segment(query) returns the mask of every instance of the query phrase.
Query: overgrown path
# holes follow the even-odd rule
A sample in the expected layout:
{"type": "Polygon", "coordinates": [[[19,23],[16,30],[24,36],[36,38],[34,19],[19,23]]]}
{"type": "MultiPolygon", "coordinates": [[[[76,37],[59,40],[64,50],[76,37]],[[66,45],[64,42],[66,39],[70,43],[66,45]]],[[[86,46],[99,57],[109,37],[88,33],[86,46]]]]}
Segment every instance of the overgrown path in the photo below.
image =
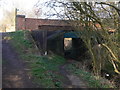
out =
{"type": "MultiPolygon", "coordinates": [[[[8,40],[9,34],[8,36],[5,32],[5,34],[3,34],[2,44],[3,48],[2,46],[2,52],[3,68],[3,73],[2,71],[3,77],[3,82],[2,84],[3,88],[34,88],[39,87],[39,88],[42,86],[37,85],[32,82],[34,80],[31,80],[31,75],[27,72],[31,69],[28,68],[23,60],[20,60],[19,55],[14,51],[16,51],[12,46],[10,43],[9,38],[8,40]]],[[[67,66],[72,63],[74,62],[72,62],[66,61],[66,63],[59,65],[58,64],[59,70],[55,72],[57,73],[61,76],[65,78],[62,79],[62,77],[60,81],[62,81],[63,85],[62,87],[65,88],[85,88],[87,87],[83,80],[79,77],[74,74],[69,72],[68,70],[67,72],[67,66]]],[[[49,64],[52,65],[56,64],[58,63],[50,62],[48,62],[53,64],[49,64]]],[[[37,75],[41,74],[43,73],[37,73],[37,75]]],[[[55,78],[51,78],[54,80],[55,80],[55,78]]],[[[56,78],[56,80],[58,79],[60,78],[56,78]]],[[[48,78],[47,76],[46,78],[48,78]]],[[[45,82],[47,82],[46,80],[45,82]]],[[[55,75],[56,77],[56,74],[55,75]]]]}
{"type": "Polygon", "coordinates": [[[79,77],[67,71],[66,68],[68,65],[69,64],[73,62],[66,62],[64,65],[60,66],[60,72],[65,78],[66,76],[66,80],[64,82],[66,86],[64,87],[71,88],[86,88],[86,90],[87,90],[87,86],[83,80],[79,77]]]}
{"type": "Polygon", "coordinates": [[[3,34],[2,37],[2,61],[3,59],[2,63],[3,61],[2,70],[2,87],[5,88],[34,88],[37,86],[35,85],[34,85],[29,74],[27,73],[28,71],[28,67],[27,69],[25,63],[23,63],[23,61],[19,59],[19,56],[18,55],[12,47],[9,42],[10,41],[3,39],[7,36],[8,36],[7,34],[3,34]]]}

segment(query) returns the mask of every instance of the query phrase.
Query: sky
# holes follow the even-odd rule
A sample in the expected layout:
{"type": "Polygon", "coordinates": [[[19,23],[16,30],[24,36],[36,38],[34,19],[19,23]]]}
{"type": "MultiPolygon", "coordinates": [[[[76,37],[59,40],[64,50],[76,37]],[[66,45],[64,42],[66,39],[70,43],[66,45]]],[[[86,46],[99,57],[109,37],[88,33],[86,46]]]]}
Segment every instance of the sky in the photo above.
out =
{"type": "MultiPolygon", "coordinates": [[[[10,11],[15,8],[15,7],[19,9],[19,12],[23,10],[26,11],[28,11],[32,9],[35,4],[39,1],[40,1],[41,4],[47,1],[48,0],[46,0],[4,0],[0,1],[1,6],[0,7],[0,18],[1,20],[4,16],[4,11],[6,10],[10,11]]],[[[41,8],[43,8],[42,6],[41,8]]]]}
{"type": "MultiPolygon", "coordinates": [[[[43,4],[44,2],[51,1],[51,0],[0,0],[0,20],[2,20],[2,19],[5,15],[4,16],[5,12],[4,14],[5,10],[12,11],[10,10],[15,9],[15,6],[18,10],[19,9],[18,13],[22,11],[26,11],[25,12],[32,10],[33,6],[39,1],[40,1],[40,3],[41,7],[40,5],[41,9],[42,13],[43,13],[47,12],[48,13],[47,11],[52,12],[52,10],[50,11],[48,7],[47,9],[43,4]]],[[[41,18],[45,18],[46,16],[42,14],[41,17],[41,18]]],[[[58,11],[60,10],[58,9],[57,9],[58,11]]],[[[73,0],[69,0],[71,1],[73,0]]],[[[77,0],[79,1],[81,0],[77,0]]]]}
{"type": "MultiPolygon", "coordinates": [[[[0,9],[0,19],[1,21],[3,17],[4,19],[5,14],[5,10],[6,10],[10,11],[14,9],[14,11],[16,7],[18,9],[17,13],[19,14],[20,12],[24,11],[24,15],[25,13],[26,17],[30,17],[27,15],[27,11],[28,12],[32,10],[33,9],[35,9],[33,6],[39,1],[39,6],[41,9],[41,13],[42,13],[40,17],[39,15],[39,18],[46,19],[46,18],[53,19],[60,19],[60,17],[56,17],[56,16],[49,17],[46,15],[45,14],[45,13],[49,14],[47,13],[55,13],[55,11],[54,10],[50,10],[50,8],[46,7],[45,7],[44,3],[49,1],[53,1],[54,0],[0,0],[0,6],[1,4],[0,9]]],[[[62,10],[59,8],[57,8],[58,13],[60,11],[62,10]]],[[[28,13],[28,14],[32,14],[30,13],[28,13]]],[[[63,0],[59,0],[61,1],[63,0]]],[[[62,11],[61,13],[63,13],[62,11]]]]}

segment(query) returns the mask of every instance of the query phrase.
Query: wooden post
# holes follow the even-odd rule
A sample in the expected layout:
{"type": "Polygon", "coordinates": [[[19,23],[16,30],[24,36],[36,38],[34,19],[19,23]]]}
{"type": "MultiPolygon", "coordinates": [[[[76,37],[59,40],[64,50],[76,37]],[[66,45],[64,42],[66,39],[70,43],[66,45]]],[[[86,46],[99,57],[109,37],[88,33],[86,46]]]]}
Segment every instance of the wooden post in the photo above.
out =
{"type": "Polygon", "coordinates": [[[43,30],[43,54],[46,55],[47,55],[47,30],[43,30]]]}
{"type": "Polygon", "coordinates": [[[43,54],[47,55],[47,30],[45,30],[45,53],[43,54]]]}

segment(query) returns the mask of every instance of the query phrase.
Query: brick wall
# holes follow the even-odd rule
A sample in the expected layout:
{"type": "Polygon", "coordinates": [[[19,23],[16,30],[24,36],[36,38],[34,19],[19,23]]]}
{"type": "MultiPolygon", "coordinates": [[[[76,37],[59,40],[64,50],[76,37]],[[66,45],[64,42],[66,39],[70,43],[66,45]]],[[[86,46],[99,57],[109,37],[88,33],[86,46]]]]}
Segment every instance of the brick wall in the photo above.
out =
{"type": "Polygon", "coordinates": [[[16,29],[19,30],[25,30],[25,16],[23,15],[17,15],[16,18],[17,22],[16,23],[16,29]]]}
{"type": "Polygon", "coordinates": [[[75,30],[70,26],[61,26],[57,25],[59,26],[55,25],[41,25],[37,28],[40,30],[47,30],[51,31],[56,30],[75,30]]]}
{"type": "Polygon", "coordinates": [[[17,15],[17,25],[16,23],[17,27],[17,30],[33,30],[40,29],[41,26],[43,30],[44,29],[50,29],[51,28],[52,30],[53,27],[56,28],[55,31],[58,27],[60,29],[61,28],[65,29],[66,26],[66,30],[68,28],[69,29],[71,29],[67,27],[69,27],[68,21],[62,20],[47,19],[39,19],[29,18],[25,18],[25,16],[23,15],[17,15]]]}
{"type": "MultiPolygon", "coordinates": [[[[69,22],[71,21],[66,20],[62,20],[48,19],[41,19],[29,18],[25,18],[25,16],[23,15],[17,15],[17,21],[16,26],[17,24],[16,29],[19,30],[31,30],[29,31],[34,30],[38,30],[36,29],[43,30],[75,30],[70,26],[69,22]]],[[[98,27],[98,29],[101,29],[101,26],[100,25],[96,23],[96,27],[98,27]]],[[[80,27],[81,29],[82,31],[83,29],[83,27],[84,25],[80,27]]],[[[72,22],[74,23],[73,20],[72,22]]],[[[92,26],[92,23],[91,24],[92,26]]]]}

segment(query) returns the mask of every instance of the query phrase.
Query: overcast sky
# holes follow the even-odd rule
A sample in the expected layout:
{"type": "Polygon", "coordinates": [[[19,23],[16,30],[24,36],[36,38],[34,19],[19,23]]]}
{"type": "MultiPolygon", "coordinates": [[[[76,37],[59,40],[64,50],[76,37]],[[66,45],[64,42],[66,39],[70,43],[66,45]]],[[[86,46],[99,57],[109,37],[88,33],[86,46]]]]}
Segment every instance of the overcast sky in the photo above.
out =
{"type": "MultiPolygon", "coordinates": [[[[40,4],[39,4],[41,8],[42,12],[42,15],[41,18],[45,18],[45,15],[43,13],[47,12],[47,11],[51,12],[53,11],[48,9],[50,8],[46,8],[44,5],[42,6],[43,3],[49,1],[53,1],[51,0],[0,0],[0,20],[5,16],[4,13],[5,15],[4,11],[6,10],[10,10],[9,11],[15,8],[18,8],[20,10],[17,12],[26,11],[26,12],[32,10],[33,6],[39,1],[40,1],[40,4]]],[[[56,10],[59,11],[59,8],[56,10]]],[[[74,0],[69,0],[72,1],[74,0]]],[[[81,0],[77,0],[79,1],[81,0]]],[[[114,0],[112,0],[114,1],[116,0],[114,0]]],[[[118,1],[120,0],[117,0],[118,1]]]]}
{"type": "MultiPolygon", "coordinates": [[[[0,1],[1,6],[0,9],[0,19],[2,19],[5,13],[4,12],[5,10],[9,10],[9,11],[15,8],[18,8],[20,13],[22,11],[24,11],[22,10],[27,11],[28,11],[32,9],[35,4],[39,1],[40,1],[41,4],[49,0],[1,0],[3,1],[0,1]]],[[[41,6],[42,9],[46,9],[45,8],[41,6]]]]}

